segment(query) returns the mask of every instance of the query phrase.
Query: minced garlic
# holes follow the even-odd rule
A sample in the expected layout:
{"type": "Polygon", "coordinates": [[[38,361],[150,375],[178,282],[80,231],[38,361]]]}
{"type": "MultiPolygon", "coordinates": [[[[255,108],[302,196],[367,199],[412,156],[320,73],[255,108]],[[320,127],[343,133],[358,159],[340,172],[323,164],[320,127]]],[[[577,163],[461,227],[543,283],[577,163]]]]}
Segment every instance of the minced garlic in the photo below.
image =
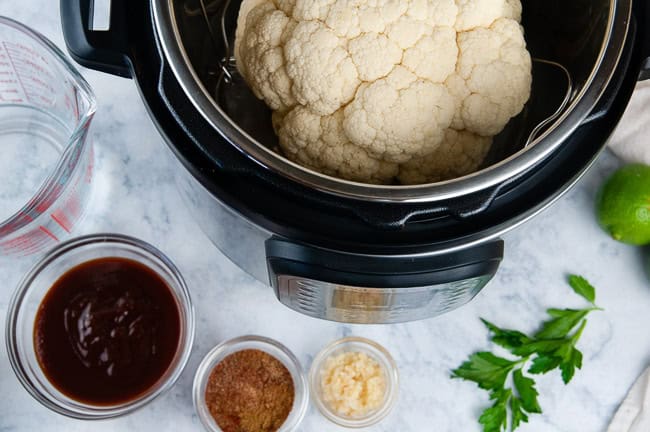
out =
{"type": "Polygon", "coordinates": [[[374,359],[362,352],[346,352],[327,358],[321,370],[321,378],[322,400],[334,411],[341,416],[354,417],[363,416],[380,407],[384,400],[386,389],[386,377],[381,365],[374,359]]]}

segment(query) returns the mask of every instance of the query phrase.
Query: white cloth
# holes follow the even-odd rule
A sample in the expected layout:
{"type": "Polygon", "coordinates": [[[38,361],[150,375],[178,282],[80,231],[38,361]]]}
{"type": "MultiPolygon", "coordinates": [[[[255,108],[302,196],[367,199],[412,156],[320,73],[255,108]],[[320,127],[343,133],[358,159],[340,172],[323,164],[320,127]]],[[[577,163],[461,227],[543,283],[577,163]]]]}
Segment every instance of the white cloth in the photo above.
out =
{"type": "Polygon", "coordinates": [[[642,163],[650,165],[650,80],[639,82],[628,107],[621,121],[609,143],[610,149],[620,158],[624,161],[630,163],[642,163]]]}
{"type": "Polygon", "coordinates": [[[647,368],[634,384],[625,399],[620,406],[613,419],[607,431],[608,432],[646,432],[650,431],[650,368],[647,368]]]}

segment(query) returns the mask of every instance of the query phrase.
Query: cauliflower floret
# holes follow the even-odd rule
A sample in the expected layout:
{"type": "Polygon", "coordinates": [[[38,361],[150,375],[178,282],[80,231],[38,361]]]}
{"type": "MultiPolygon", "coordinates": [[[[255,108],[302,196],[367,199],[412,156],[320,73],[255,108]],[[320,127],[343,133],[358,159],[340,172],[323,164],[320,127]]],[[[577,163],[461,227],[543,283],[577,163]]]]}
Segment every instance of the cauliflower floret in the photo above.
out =
{"type": "MultiPolygon", "coordinates": [[[[285,110],[297,104],[292,89],[292,85],[287,71],[283,48],[287,38],[290,20],[283,12],[277,10],[270,4],[262,0],[249,0],[258,3],[244,18],[241,14],[237,31],[236,57],[238,69],[257,97],[263,99],[272,110],[285,110]],[[243,28],[256,28],[257,32],[244,32],[243,28]]],[[[241,8],[250,8],[249,2],[244,2],[241,8]]]]}
{"type": "Polygon", "coordinates": [[[242,0],[234,48],[238,69],[255,94],[274,111],[274,125],[282,152],[292,160],[324,173],[362,182],[391,183],[397,179],[404,183],[430,182],[466,174],[480,166],[494,135],[498,134],[512,117],[520,112],[530,95],[532,65],[520,24],[522,9],[520,0],[242,0]]]}
{"type": "Polygon", "coordinates": [[[445,86],[421,79],[406,69],[398,66],[388,77],[360,87],[355,98],[344,110],[343,129],[348,139],[354,144],[365,149],[373,156],[391,162],[403,163],[414,157],[433,151],[442,141],[444,130],[450,126],[455,110],[454,101],[445,86]]]}
{"type": "Polygon", "coordinates": [[[284,116],[278,113],[274,114],[274,120],[283,150],[288,157],[304,166],[335,176],[351,180],[374,183],[387,183],[398,174],[398,165],[373,157],[364,149],[349,142],[343,130],[343,111],[340,110],[329,116],[320,116],[312,113],[302,106],[298,106],[284,116]]]}
{"type": "Polygon", "coordinates": [[[447,129],[442,144],[433,152],[422,158],[416,158],[400,166],[398,178],[403,184],[416,184],[446,180],[458,177],[474,172],[481,165],[491,146],[492,138],[480,136],[467,131],[457,131],[453,129],[447,129]]]}
{"type": "Polygon", "coordinates": [[[507,18],[518,22],[521,20],[522,6],[520,0],[456,0],[459,7],[459,12],[456,21],[455,27],[458,32],[466,31],[481,27],[490,27],[498,18],[507,18]]]}
{"type": "Polygon", "coordinates": [[[486,136],[493,136],[501,132],[509,120],[520,112],[529,98],[532,79],[531,71],[532,65],[530,56],[526,50],[522,31],[518,23],[509,19],[499,19],[492,24],[490,28],[480,28],[458,35],[458,43],[460,54],[456,68],[458,75],[463,79],[466,91],[462,94],[459,115],[460,123],[455,122],[454,127],[462,126],[458,129],[467,129],[475,133],[486,136]]]}
{"type": "Polygon", "coordinates": [[[421,77],[437,83],[442,83],[455,71],[458,55],[457,35],[453,28],[449,27],[438,27],[431,34],[423,37],[412,47],[405,50],[402,62],[402,65],[406,67],[419,77],[421,77]],[[439,54],[435,61],[431,60],[430,56],[433,51],[439,54]]]}
{"type": "Polygon", "coordinates": [[[357,70],[346,47],[347,42],[339,38],[334,32],[318,21],[304,21],[298,23],[285,45],[284,53],[286,60],[286,70],[293,83],[293,93],[300,104],[308,107],[316,114],[326,115],[334,112],[353,98],[356,90],[360,83],[357,70]]]}
{"type": "Polygon", "coordinates": [[[397,45],[386,36],[382,34],[372,33],[366,33],[352,40],[351,40],[348,47],[353,61],[359,73],[359,76],[362,81],[371,82],[383,77],[387,76],[402,59],[403,52],[397,45]]]}

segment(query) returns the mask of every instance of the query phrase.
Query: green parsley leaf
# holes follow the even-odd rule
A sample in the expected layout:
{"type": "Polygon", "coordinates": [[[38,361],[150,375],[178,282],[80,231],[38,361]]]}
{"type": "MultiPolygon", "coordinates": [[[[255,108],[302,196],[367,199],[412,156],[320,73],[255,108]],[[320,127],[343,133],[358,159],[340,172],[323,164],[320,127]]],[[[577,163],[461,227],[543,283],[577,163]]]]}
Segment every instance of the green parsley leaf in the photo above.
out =
{"type": "Polygon", "coordinates": [[[572,346],[576,346],[575,345],[581,336],[585,328],[587,323],[587,319],[585,319],[581,322],[580,326],[576,332],[570,338],[570,339],[572,346]]]}
{"type": "Polygon", "coordinates": [[[543,322],[539,331],[531,337],[521,331],[501,328],[483,318],[482,321],[489,331],[491,340],[496,344],[510,351],[517,359],[512,360],[497,356],[489,352],[479,352],[474,354],[458,368],[452,371],[452,378],[459,378],[475,382],[481,388],[489,391],[492,406],[484,410],[479,420],[484,432],[506,432],[509,423],[511,432],[527,421],[530,414],[541,413],[535,381],[531,378],[524,375],[524,367],[531,374],[543,374],[556,369],[560,369],[563,382],[567,384],[573,379],[576,369],[582,368],[583,354],[575,347],[587,323],[586,317],[590,312],[602,309],[595,305],[595,289],[582,277],[571,275],[568,281],[574,291],[590,303],[589,307],[582,309],[563,309],[551,308],[546,311],[550,318],[543,322]],[[507,385],[509,376],[512,376],[512,384],[507,385]]]}
{"type": "Polygon", "coordinates": [[[575,373],[575,365],[571,362],[562,362],[560,365],[562,379],[565,384],[569,383],[573,377],[575,373]]]}
{"type": "Polygon", "coordinates": [[[580,369],[582,366],[582,354],[578,349],[573,348],[570,355],[569,359],[562,362],[560,365],[562,379],[565,384],[569,383],[573,377],[576,369],[580,369]]]}
{"type": "Polygon", "coordinates": [[[496,356],[489,352],[479,352],[474,354],[456,370],[452,371],[452,378],[460,378],[474,382],[478,384],[480,388],[488,390],[497,390],[503,387],[508,374],[517,363],[516,361],[510,361],[501,357],[496,356]]]}
{"type": "Polygon", "coordinates": [[[541,413],[542,411],[537,400],[538,393],[535,387],[535,381],[532,379],[524,376],[520,368],[513,372],[513,381],[519,397],[521,400],[521,404],[526,411],[530,413],[541,413]]]}
{"type": "Polygon", "coordinates": [[[574,348],[572,354],[572,361],[577,369],[581,369],[582,367],[583,355],[581,351],[576,348],[574,348]]]}
{"type": "Polygon", "coordinates": [[[523,357],[529,356],[536,353],[539,354],[551,353],[556,351],[561,346],[566,343],[566,339],[552,339],[548,340],[536,340],[521,346],[512,350],[513,354],[523,357]]]}
{"type": "Polygon", "coordinates": [[[536,374],[544,374],[558,367],[562,360],[563,359],[553,356],[544,354],[536,357],[533,361],[530,368],[528,370],[529,373],[536,374]]]}
{"type": "Polygon", "coordinates": [[[510,400],[510,407],[512,415],[511,420],[511,430],[515,430],[523,422],[528,423],[528,417],[526,413],[522,408],[522,404],[521,400],[513,396],[510,400]]]}
{"type": "Polygon", "coordinates": [[[539,341],[528,344],[531,346],[523,346],[518,350],[522,352],[531,352],[532,348],[536,348],[537,357],[533,361],[531,366],[528,371],[534,374],[546,373],[558,367],[562,370],[562,377],[565,384],[569,382],[573,376],[576,368],[580,368],[582,364],[582,354],[574,347],[580,337],[586,325],[587,320],[583,319],[579,327],[572,336],[561,339],[557,339],[546,341],[539,341]]]}
{"type": "Polygon", "coordinates": [[[570,275],[568,279],[569,284],[576,293],[584,298],[588,301],[593,304],[595,301],[595,288],[584,278],[580,276],[574,275],[570,275]]]}
{"type": "Polygon", "coordinates": [[[507,411],[506,404],[502,402],[496,402],[492,407],[485,409],[479,419],[479,423],[483,425],[483,432],[498,432],[505,431],[507,427],[507,411]]]}
{"type": "Polygon", "coordinates": [[[556,309],[551,309],[546,312],[555,318],[544,322],[540,331],[535,334],[535,338],[540,339],[553,339],[564,338],[591,310],[587,309],[578,310],[572,309],[566,309],[562,310],[556,309]]]}
{"type": "Polygon", "coordinates": [[[512,389],[501,388],[500,389],[492,390],[490,393],[490,400],[494,400],[494,401],[502,403],[506,403],[511,396],[512,394],[512,389]]]}
{"type": "Polygon", "coordinates": [[[556,349],[553,353],[554,356],[560,359],[564,362],[570,361],[571,355],[573,348],[573,344],[571,339],[565,339],[565,342],[556,349]]]}
{"type": "Polygon", "coordinates": [[[498,345],[508,349],[514,349],[530,342],[532,340],[525,334],[516,330],[506,329],[502,329],[490,322],[484,319],[480,319],[492,334],[491,340],[498,345]]]}
{"type": "Polygon", "coordinates": [[[567,309],[550,308],[546,310],[547,314],[554,318],[559,318],[565,316],[567,313],[567,309]]]}

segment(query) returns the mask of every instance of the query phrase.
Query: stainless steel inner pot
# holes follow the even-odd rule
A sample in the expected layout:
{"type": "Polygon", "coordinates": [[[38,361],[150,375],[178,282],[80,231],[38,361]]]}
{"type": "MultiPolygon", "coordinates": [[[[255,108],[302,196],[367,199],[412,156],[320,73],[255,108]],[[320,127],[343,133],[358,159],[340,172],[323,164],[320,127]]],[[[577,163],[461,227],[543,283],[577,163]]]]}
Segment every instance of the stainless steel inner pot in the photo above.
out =
{"type": "Polygon", "coordinates": [[[568,71],[573,86],[566,105],[558,117],[547,125],[535,140],[525,147],[526,138],[539,124],[559,107],[566,92],[566,81],[546,73],[534,71],[533,95],[523,112],[497,137],[487,164],[478,172],[456,179],[437,183],[409,186],[379,186],[348,181],[321,174],[290,161],[274,150],[277,142],[270,125],[270,111],[241,83],[224,91],[220,91],[221,62],[229,58],[228,45],[233,43],[235,23],[241,0],[159,0],[151,3],[155,24],[162,48],[179,83],[199,113],[230,143],[261,166],[308,187],[339,196],[380,202],[434,202],[455,198],[494,187],[530,169],[553,154],[568,136],[580,125],[591,120],[589,116],[611,79],[624,47],[632,10],[632,0],[523,0],[523,24],[529,49],[533,57],[560,64],[568,71]]]}

